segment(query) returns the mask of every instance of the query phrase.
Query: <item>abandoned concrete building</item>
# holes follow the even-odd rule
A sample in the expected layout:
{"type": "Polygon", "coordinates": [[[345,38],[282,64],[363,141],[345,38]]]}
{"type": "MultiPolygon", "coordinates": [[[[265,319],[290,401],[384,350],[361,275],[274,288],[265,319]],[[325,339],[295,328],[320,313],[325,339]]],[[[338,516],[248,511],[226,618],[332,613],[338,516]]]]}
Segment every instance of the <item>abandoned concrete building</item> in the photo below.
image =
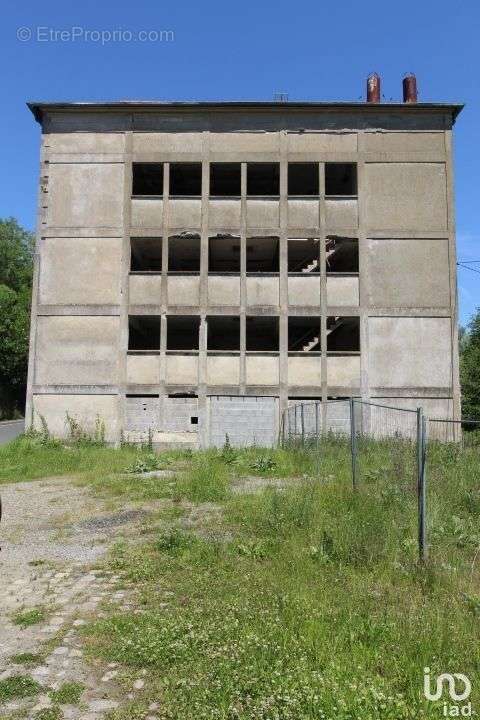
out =
{"type": "Polygon", "coordinates": [[[99,417],[105,424],[107,441],[117,443],[123,434],[135,440],[151,428],[156,443],[182,442],[203,447],[223,444],[227,432],[232,444],[272,444],[277,437],[282,410],[300,398],[347,398],[382,399],[390,405],[415,408],[420,403],[432,417],[459,418],[460,410],[457,346],[457,296],[451,129],[462,106],[418,102],[407,93],[402,103],[381,103],[370,77],[368,102],[178,102],[29,103],[42,132],[38,227],[26,422],[38,425],[42,416],[55,436],[66,434],[66,413],[90,429],[99,417]]]}

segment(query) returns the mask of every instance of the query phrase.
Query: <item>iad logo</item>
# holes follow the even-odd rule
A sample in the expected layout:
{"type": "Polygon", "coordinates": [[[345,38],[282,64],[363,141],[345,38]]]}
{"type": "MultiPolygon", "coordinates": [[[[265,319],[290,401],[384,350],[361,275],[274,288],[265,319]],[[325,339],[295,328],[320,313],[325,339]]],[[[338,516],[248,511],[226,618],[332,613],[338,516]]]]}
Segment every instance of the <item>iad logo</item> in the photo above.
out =
{"type": "MultiPolygon", "coordinates": [[[[437,676],[436,681],[436,687],[433,693],[431,687],[430,668],[424,667],[424,695],[427,700],[433,701],[437,701],[442,698],[445,684],[447,686],[450,699],[459,703],[468,699],[471,693],[471,683],[466,675],[459,673],[443,673],[437,676]],[[457,681],[459,681],[460,685],[457,692],[457,681]]],[[[471,702],[462,705],[456,704],[450,705],[444,701],[443,706],[443,713],[445,717],[471,717],[474,713],[471,702]]]]}

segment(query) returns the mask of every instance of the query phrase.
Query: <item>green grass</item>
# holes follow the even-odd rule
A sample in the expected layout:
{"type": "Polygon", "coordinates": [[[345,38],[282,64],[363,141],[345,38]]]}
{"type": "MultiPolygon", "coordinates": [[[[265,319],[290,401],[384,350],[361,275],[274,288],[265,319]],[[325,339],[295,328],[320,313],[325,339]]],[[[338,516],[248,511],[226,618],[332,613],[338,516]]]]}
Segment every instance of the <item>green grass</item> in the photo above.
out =
{"type": "Polygon", "coordinates": [[[43,655],[26,652],[25,653],[21,653],[10,656],[9,660],[11,663],[18,664],[27,665],[25,666],[39,665],[43,660],[43,655]]]}
{"type": "Polygon", "coordinates": [[[28,698],[36,695],[43,689],[31,676],[25,675],[17,675],[0,681],[0,704],[8,702],[12,700],[28,698]]]}
{"type": "MultiPolygon", "coordinates": [[[[332,438],[316,453],[306,449],[229,451],[227,457],[211,451],[193,456],[191,467],[171,483],[170,494],[199,504],[212,500],[223,508],[222,532],[212,533],[208,524],[192,533],[177,527],[140,546],[117,545],[110,564],[139,590],[141,614],[115,613],[86,629],[89,653],[134,669],[147,668],[151,698],[161,698],[160,718],[243,720],[401,720],[439,717],[442,705],[423,700],[423,667],[428,665],[433,672],[463,672],[473,680],[479,674],[480,564],[475,561],[480,541],[479,455],[432,444],[429,457],[430,561],[424,568],[418,562],[413,449],[408,443],[364,443],[361,447],[359,491],[351,491],[349,446],[332,438]],[[245,474],[296,478],[283,489],[268,488],[257,494],[232,494],[230,481],[245,474]]],[[[141,717],[146,708],[138,700],[130,707],[114,713],[115,718],[141,717]]],[[[478,707],[479,693],[475,683],[471,702],[478,707]]]]}
{"type": "Polygon", "coordinates": [[[35,713],[34,720],[62,720],[64,716],[63,712],[59,707],[53,706],[54,707],[44,708],[35,713]]]}
{"type": "Polygon", "coordinates": [[[11,443],[0,447],[0,483],[21,481],[49,476],[66,475],[84,473],[91,477],[114,472],[121,472],[134,460],[137,453],[133,447],[127,447],[117,450],[112,448],[91,446],[79,444],[65,445],[53,443],[45,445],[34,439],[25,436],[21,436],[11,443]]]}
{"type": "Polygon", "coordinates": [[[129,679],[145,668],[147,685],[140,698],[111,714],[112,720],[132,720],[147,717],[149,702],[160,702],[154,714],[162,720],[412,720],[442,717],[442,704],[423,699],[423,668],[428,665],[433,673],[460,672],[472,679],[474,708],[479,711],[480,646],[478,640],[480,617],[480,453],[473,447],[431,444],[427,450],[429,563],[418,563],[414,446],[406,442],[359,442],[359,488],[352,491],[349,443],[331,436],[316,448],[247,449],[164,455],[165,465],[174,471],[173,477],[151,478],[122,474],[135,462],[150,462],[131,448],[114,451],[100,448],[44,449],[43,468],[59,466],[58,454],[86,453],[76,472],[96,493],[129,501],[169,500],[152,518],[150,530],[140,543],[117,542],[108,563],[136,593],[138,614],[106,608],[107,616],[84,629],[87,656],[118,663],[129,679]],[[261,487],[271,478],[283,479],[283,487],[261,487]],[[250,475],[255,492],[247,492],[250,475]]]}
{"type": "Polygon", "coordinates": [[[31,626],[45,621],[46,617],[46,610],[42,607],[37,607],[20,611],[13,615],[12,622],[24,629],[31,626]]]}
{"type": "Polygon", "coordinates": [[[65,682],[56,690],[50,690],[49,695],[53,702],[60,704],[66,704],[75,705],[79,703],[82,694],[85,688],[84,684],[79,682],[65,682]]]}

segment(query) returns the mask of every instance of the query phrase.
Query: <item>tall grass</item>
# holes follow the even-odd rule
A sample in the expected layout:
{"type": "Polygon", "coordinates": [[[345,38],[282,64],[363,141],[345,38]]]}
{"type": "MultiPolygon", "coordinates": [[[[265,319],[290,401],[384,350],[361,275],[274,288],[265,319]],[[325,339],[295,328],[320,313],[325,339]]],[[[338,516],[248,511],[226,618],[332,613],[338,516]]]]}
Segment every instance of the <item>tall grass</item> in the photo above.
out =
{"type": "MultiPolygon", "coordinates": [[[[146,668],[148,689],[144,699],[114,713],[114,718],[142,717],[150,701],[160,699],[159,718],[243,720],[408,720],[440,717],[441,703],[428,703],[422,695],[424,665],[436,672],[463,672],[472,679],[478,677],[480,654],[477,641],[480,612],[480,577],[477,565],[480,504],[478,489],[480,458],[443,447],[430,447],[429,489],[431,560],[425,567],[418,563],[416,541],[416,497],[411,475],[412,447],[395,443],[370,444],[362,459],[360,488],[355,493],[350,485],[348,444],[328,439],[318,448],[237,451],[200,453],[192,458],[192,465],[174,480],[175,492],[197,504],[210,500],[223,505],[223,535],[173,530],[140,547],[122,546],[111,559],[114,567],[141,590],[142,614],[114,613],[87,629],[88,652],[131,668],[146,668]],[[237,475],[254,474],[252,467],[266,477],[291,477],[283,489],[268,487],[260,492],[241,494],[229,492],[229,479],[237,475]]],[[[472,704],[478,708],[479,690],[473,682],[472,704]]]]}

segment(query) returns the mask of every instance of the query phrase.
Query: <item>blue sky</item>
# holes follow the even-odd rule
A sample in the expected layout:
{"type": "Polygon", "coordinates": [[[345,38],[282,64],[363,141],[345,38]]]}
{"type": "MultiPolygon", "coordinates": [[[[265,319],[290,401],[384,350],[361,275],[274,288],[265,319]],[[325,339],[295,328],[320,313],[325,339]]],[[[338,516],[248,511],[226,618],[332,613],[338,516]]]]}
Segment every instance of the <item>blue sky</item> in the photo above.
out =
{"type": "MultiPolygon", "coordinates": [[[[478,218],[480,167],[480,89],[478,60],[480,5],[472,0],[460,2],[404,0],[400,3],[369,0],[336,3],[306,0],[299,4],[277,0],[235,3],[213,0],[167,3],[156,0],[82,0],[81,4],[55,0],[14,2],[3,0],[0,48],[3,89],[1,163],[4,172],[0,204],[0,216],[14,216],[29,229],[34,227],[38,165],[39,129],[25,106],[26,100],[145,99],[272,99],[275,89],[287,92],[291,100],[357,100],[364,95],[365,77],[374,70],[382,74],[385,99],[400,100],[402,75],[408,71],[416,72],[422,101],[465,102],[467,106],[457,121],[455,132],[456,190],[458,253],[459,260],[480,260],[480,222],[478,218]],[[174,31],[173,42],[138,41],[133,38],[138,31],[174,31]],[[90,31],[119,32],[132,40],[102,42],[90,31]],[[83,28],[75,41],[60,38],[59,31],[83,28]],[[17,29],[21,38],[31,32],[31,40],[17,40],[17,29]]],[[[480,275],[460,268],[459,281],[462,323],[480,304],[480,275]]]]}

